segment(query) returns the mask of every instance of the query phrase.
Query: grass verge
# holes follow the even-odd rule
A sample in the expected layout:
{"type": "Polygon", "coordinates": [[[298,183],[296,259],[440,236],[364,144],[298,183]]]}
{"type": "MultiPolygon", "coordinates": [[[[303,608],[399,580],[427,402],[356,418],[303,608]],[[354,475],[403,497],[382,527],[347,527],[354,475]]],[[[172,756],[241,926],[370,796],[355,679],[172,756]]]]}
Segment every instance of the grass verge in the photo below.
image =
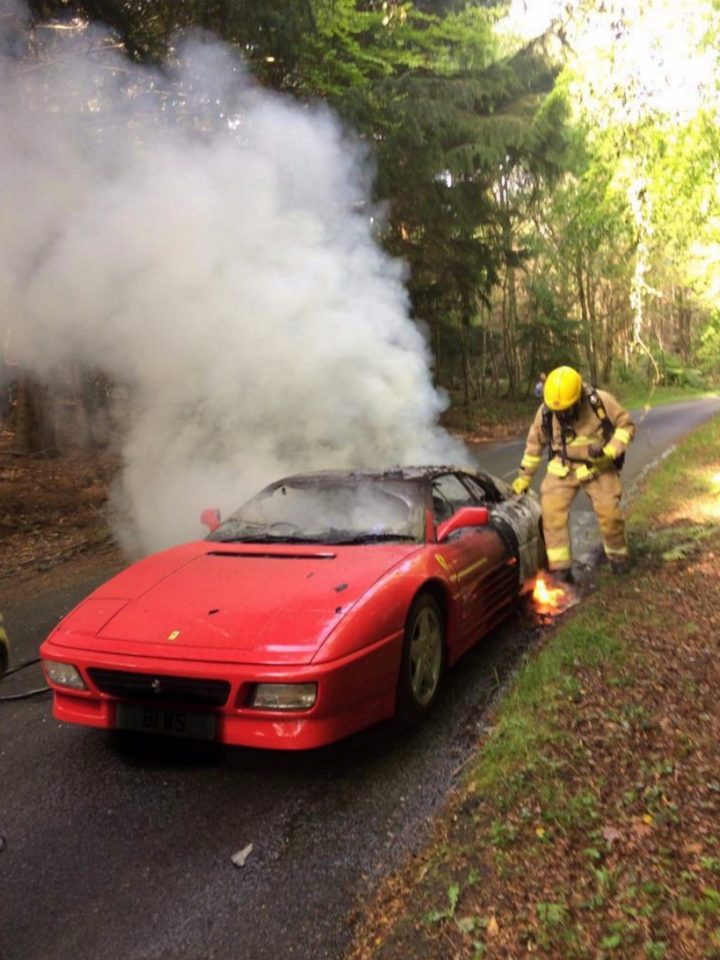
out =
{"type": "Polygon", "coordinates": [[[483,960],[537,956],[589,960],[620,958],[718,960],[720,956],[720,681],[720,420],[715,420],[682,443],[647,480],[635,504],[630,529],[637,564],[629,576],[620,580],[601,572],[595,592],[547,635],[540,651],[530,655],[497,708],[492,727],[462,787],[435,826],[428,848],[383,886],[351,952],[354,960],[465,958],[483,960]]]}
{"type": "Polygon", "coordinates": [[[672,402],[688,400],[717,395],[717,391],[686,386],[662,386],[654,387],[649,384],[628,383],[609,387],[610,391],[614,393],[623,405],[629,409],[648,408],[672,402]]]}

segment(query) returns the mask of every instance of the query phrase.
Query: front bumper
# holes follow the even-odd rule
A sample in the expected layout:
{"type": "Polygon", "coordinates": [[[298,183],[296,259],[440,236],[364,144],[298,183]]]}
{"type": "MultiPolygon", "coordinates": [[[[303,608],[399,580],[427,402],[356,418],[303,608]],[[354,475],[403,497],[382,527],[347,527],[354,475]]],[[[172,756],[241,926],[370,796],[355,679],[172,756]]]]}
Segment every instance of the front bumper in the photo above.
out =
{"type": "Polygon", "coordinates": [[[217,722],[216,743],[271,749],[303,750],[328,744],[392,715],[395,708],[395,697],[402,647],[402,633],[398,632],[346,658],[329,663],[279,667],[154,658],[125,657],[121,655],[90,653],[71,646],[58,646],[48,639],[40,648],[41,659],[73,663],[83,678],[88,690],[69,689],[50,683],[53,693],[53,716],[60,721],[105,729],[116,729],[116,705],[121,702],[141,703],[151,708],[159,705],[150,698],[127,700],[101,692],[93,680],[88,670],[102,669],[180,678],[224,681],[230,684],[230,692],[223,706],[207,708],[180,702],[162,703],[162,708],[213,713],[217,722]],[[262,710],[245,706],[250,686],[260,683],[302,683],[317,682],[317,698],[311,710],[299,712],[262,710]]]}

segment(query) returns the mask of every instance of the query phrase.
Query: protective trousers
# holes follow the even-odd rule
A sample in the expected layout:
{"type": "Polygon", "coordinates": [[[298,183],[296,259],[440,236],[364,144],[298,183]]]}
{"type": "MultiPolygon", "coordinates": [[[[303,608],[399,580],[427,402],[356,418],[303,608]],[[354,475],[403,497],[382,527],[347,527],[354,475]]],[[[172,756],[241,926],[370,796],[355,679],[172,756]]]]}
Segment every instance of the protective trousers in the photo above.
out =
{"type": "Polygon", "coordinates": [[[582,482],[577,478],[575,470],[571,468],[566,476],[558,477],[548,472],[543,480],[540,491],[544,533],[550,570],[570,569],[572,560],[569,521],[570,508],[579,490],[584,490],[590,499],[599,524],[605,551],[608,559],[618,559],[628,556],[624,519],[620,506],[622,486],[618,472],[615,468],[609,468],[582,482]]]}

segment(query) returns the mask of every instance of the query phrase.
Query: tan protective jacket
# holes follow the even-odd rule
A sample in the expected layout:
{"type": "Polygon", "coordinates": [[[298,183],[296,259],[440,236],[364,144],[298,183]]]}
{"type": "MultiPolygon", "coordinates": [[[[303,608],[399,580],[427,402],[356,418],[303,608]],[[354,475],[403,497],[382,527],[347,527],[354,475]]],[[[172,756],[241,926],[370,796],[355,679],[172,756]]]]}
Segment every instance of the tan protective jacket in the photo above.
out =
{"type": "MultiPolygon", "coordinates": [[[[635,427],[629,414],[610,393],[603,390],[596,390],[597,395],[614,429],[612,437],[605,443],[601,420],[588,399],[589,389],[583,386],[583,395],[576,418],[570,422],[570,431],[566,430],[564,457],[561,426],[557,416],[552,414],[552,456],[548,465],[548,472],[559,477],[566,476],[571,469],[576,471],[578,479],[588,478],[612,465],[612,461],[625,452],[635,433],[635,427]],[[590,458],[589,447],[594,445],[603,446],[603,455],[599,458],[590,458]]],[[[543,428],[543,415],[544,405],[541,405],[530,428],[521,465],[520,474],[531,478],[541,464],[543,452],[548,444],[543,428]]]]}

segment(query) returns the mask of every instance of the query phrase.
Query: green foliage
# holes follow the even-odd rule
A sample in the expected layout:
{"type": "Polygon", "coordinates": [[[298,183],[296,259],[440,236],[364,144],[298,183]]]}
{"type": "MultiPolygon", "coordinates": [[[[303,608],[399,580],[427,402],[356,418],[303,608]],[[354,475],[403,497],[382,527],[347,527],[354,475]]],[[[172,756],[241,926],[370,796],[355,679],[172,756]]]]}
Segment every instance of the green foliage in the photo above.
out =
{"type": "Polygon", "coordinates": [[[436,924],[447,919],[452,919],[455,914],[460,895],[460,887],[457,883],[449,884],[447,892],[448,900],[448,904],[446,908],[429,912],[424,918],[424,922],[431,925],[436,924]]]}
{"type": "Polygon", "coordinates": [[[496,28],[503,5],[483,0],[211,0],[33,0],[35,17],[83,15],[109,23],[135,60],[161,62],[174,54],[178,36],[197,28],[212,32],[239,51],[260,83],[300,98],[326,100],[365,144],[376,171],[375,196],[386,212],[381,242],[408,265],[408,286],[414,314],[428,324],[435,350],[437,377],[449,385],[462,376],[466,406],[475,383],[492,371],[493,389],[517,397],[527,395],[538,372],[569,361],[595,382],[608,383],[621,365],[633,367],[647,382],[701,387],[704,377],[720,378],[720,140],[717,104],[719,19],[710,0],[627,5],[617,0],[579,0],[567,5],[558,31],[563,47],[546,38],[520,45],[499,37],[496,28]],[[678,50],[688,61],[702,63],[707,81],[695,89],[675,67],[678,50]]]}
{"type": "Polygon", "coordinates": [[[720,314],[714,313],[710,318],[705,328],[699,336],[699,343],[696,355],[702,371],[707,375],[715,379],[720,378],[720,314]]]}
{"type": "MultiPolygon", "coordinates": [[[[564,627],[553,643],[525,665],[513,688],[506,697],[492,736],[484,749],[482,764],[476,775],[479,790],[486,793],[502,786],[503,795],[512,796],[524,789],[523,783],[525,776],[534,776],[548,786],[548,804],[558,805],[562,803],[562,787],[543,759],[543,744],[560,736],[552,723],[557,699],[563,696],[564,680],[579,668],[622,661],[622,645],[613,637],[613,624],[607,616],[602,617],[602,627],[598,626],[598,613],[592,604],[564,627]]],[[[507,840],[507,831],[498,830],[499,842],[507,840]]]]}
{"type": "MultiPolygon", "coordinates": [[[[716,418],[683,442],[682,446],[670,453],[656,469],[647,483],[641,499],[634,507],[629,524],[631,531],[644,531],[650,518],[662,515],[668,504],[672,503],[678,490],[682,490],[684,496],[707,496],[718,492],[712,466],[717,451],[720,447],[720,418],[716,418]],[[686,470],[689,461],[697,465],[693,472],[686,470]]],[[[693,526],[675,532],[673,540],[697,541],[702,538],[704,527],[693,526]]],[[[661,531],[644,548],[650,551],[667,549],[661,531]]]]}
{"type": "MultiPolygon", "coordinates": [[[[688,387],[694,389],[701,389],[705,386],[702,371],[696,368],[688,367],[681,356],[668,352],[658,346],[654,346],[649,349],[656,372],[659,376],[658,384],[669,386],[688,387]]],[[[646,381],[651,370],[646,365],[645,377],[646,381]]]]}
{"type": "Polygon", "coordinates": [[[566,923],[568,915],[568,911],[567,907],[564,903],[550,902],[539,902],[536,907],[538,919],[541,924],[549,926],[560,926],[566,923]]]}
{"type": "Polygon", "coordinates": [[[378,159],[378,193],[391,201],[386,241],[389,249],[410,264],[410,292],[416,312],[433,324],[448,316],[466,325],[498,280],[508,250],[500,232],[482,227],[497,222],[500,214],[493,188],[500,169],[538,168],[555,131],[548,116],[535,120],[544,94],[551,89],[554,72],[544,57],[531,50],[505,61],[495,61],[490,33],[485,29],[486,45],[483,56],[478,50],[469,69],[467,55],[458,56],[452,70],[447,56],[439,69],[426,68],[390,78],[375,87],[372,103],[364,102],[372,111],[361,118],[361,128],[373,129],[378,159]]]}

